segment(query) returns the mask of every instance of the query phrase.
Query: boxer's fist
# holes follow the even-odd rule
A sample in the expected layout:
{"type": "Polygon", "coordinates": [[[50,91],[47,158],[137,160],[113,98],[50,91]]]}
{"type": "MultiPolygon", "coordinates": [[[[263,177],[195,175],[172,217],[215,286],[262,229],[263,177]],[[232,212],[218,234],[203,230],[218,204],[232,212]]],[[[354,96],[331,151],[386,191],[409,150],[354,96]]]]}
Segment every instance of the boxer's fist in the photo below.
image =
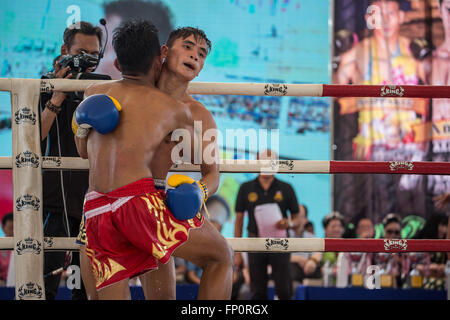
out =
{"type": "Polygon", "coordinates": [[[101,134],[106,134],[112,132],[117,127],[119,120],[119,112],[121,111],[121,107],[117,100],[105,94],[95,94],[84,99],[79,105],[75,111],[72,120],[72,130],[77,137],[84,138],[88,136],[90,128],[93,128],[101,134]]]}
{"type": "Polygon", "coordinates": [[[187,176],[179,174],[174,174],[168,178],[168,185],[174,189],[167,189],[167,195],[166,199],[168,207],[176,219],[183,220],[191,219],[196,216],[207,197],[207,192],[204,185],[187,176]]]}

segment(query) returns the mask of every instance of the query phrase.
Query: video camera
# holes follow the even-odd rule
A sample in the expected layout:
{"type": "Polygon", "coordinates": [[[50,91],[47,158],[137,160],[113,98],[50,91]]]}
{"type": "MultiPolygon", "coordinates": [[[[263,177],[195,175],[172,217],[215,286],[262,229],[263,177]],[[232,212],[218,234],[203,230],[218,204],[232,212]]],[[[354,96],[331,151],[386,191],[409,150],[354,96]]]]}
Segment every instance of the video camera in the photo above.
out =
{"type": "MultiPolygon", "coordinates": [[[[75,79],[80,80],[84,79],[95,80],[111,80],[111,77],[107,75],[85,72],[90,68],[96,68],[100,62],[100,58],[98,56],[85,53],[74,55],[68,55],[62,56],[58,63],[62,69],[63,69],[69,66],[70,69],[67,74],[71,73],[72,75],[71,79],[75,79]]],[[[65,92],[67,99],[72,102],[81,102],[83,99],[83,92],[65,92]]],[[[50,71],[41,77],[41,79],[54,79],[55,77],[54,71],[50,71]]]]}

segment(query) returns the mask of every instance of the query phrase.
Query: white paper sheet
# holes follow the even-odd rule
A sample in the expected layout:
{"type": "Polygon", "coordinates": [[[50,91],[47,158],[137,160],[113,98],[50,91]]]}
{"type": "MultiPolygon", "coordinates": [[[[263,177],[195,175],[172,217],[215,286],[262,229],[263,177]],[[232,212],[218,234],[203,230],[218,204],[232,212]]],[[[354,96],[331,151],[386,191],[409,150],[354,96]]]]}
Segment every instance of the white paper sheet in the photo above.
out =
{"type": "Polygon", "coordinates": [[[257,224],[259,237],[286,238],[286,229],[277,229],[276,225],[283,217],[280,209],[277,203],[273,203],[260,205],[255,207],[254,213],[255,219],[257,224]]]}

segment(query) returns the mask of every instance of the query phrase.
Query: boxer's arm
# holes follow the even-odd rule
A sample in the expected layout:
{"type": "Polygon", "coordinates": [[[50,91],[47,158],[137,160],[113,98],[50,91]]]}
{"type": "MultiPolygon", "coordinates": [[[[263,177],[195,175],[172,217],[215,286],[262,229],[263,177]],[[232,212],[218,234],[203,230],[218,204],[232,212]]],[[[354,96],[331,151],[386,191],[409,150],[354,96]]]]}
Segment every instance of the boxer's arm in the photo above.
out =
{"type": "MultiPolygon", "coordinates": [[[[242,237],[243,229],[244,216],[244,212],[236,212],[235,216],[234,235],[235,238],[240,238],[242,237]]],[[[235,252],[234,259],[234,264],[238,267],[242,267],[243,265],[243,260],[242,256],[240,252],[235,252]]]]}
{"type": "Polygon", "coordinates": [[[78,153],[82,159],[88,159],[87,144],[87,138],[80,138],[75,135],[74,134],[75,140],[75,142],[78,153]]]}
{"type": "MultiPolygon", "coordinates": [[[[74,137],[77,150],[78,153],[82,159],[88,159],[87,144],[87,138],[83,138],[77,137],[74,133],[74,137]]],[[[90,90],[90,89],[92,85],[91,85],[85,90],[83,99],[85,99],[89,96],[91,95],[90,90]]]]}
{"type": "Polygon", "coordinates": [[[202,105],[202,110],[203,110],[201,118],[202,124],[202,155],[201,172],[202,176],[201,180],[205,183],[208,188],[208,192],[211,197],[217,190],[220,182],[219,161],[219,151],[217,141],[217,126],[211,113],[202,105]]]}

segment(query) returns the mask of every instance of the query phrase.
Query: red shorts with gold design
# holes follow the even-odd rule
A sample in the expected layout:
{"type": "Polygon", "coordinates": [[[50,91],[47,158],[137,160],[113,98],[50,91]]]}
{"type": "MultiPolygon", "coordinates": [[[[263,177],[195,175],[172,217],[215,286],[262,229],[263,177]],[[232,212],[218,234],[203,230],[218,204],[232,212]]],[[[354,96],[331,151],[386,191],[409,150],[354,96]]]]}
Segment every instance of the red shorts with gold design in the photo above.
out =
{"type": "Polygon", "coordinates": [[[153,179],[145,178],[138,181],[119,188],[106,194],[93,191],[88,193],[85,198],[84,211],[86,222],[86,230],[88,241],[86,249],[96,280],[96,288],[100,289],[125,279],[134,277],[156,268],[159,262],[166,263],[175,249],[188,240],[189,229],[201,227],[205,219],[200,213],[192,219],[186,220],[179,220],[175,218],[165,205],[165,191],[155,189],[153,179]]]}

